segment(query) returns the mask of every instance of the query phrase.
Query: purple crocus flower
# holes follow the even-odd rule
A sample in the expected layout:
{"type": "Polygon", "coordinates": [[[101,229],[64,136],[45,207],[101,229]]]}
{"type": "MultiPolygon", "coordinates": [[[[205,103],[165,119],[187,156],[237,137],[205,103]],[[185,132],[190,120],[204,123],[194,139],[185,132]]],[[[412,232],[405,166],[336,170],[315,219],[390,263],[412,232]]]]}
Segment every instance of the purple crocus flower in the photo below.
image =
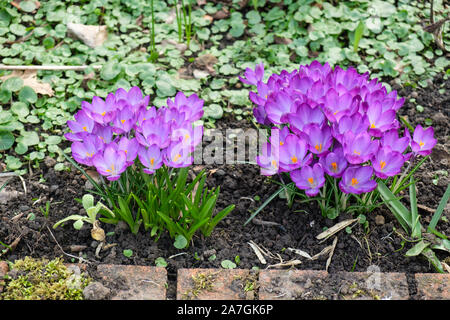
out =
{"type": "Polygon", "coordinates": [[[265,106],[265,110],[268,118],[272,123],[277,124],[281,124],[287,121],[286,117],[287,115],[296,111],[296,105],[294,101],[290,96],[290,95],[282,91],[280,91],[271,94],[268,98],[265,106]]]}
{"type": "Polygon", "coordinates": [[[322,128],[317,124],[310,124],[305,127],[305,133],[308,137],[309,151],[319,156],[319,157],[328,151],[332,144],[333,140],[331,133],[331,128],[325,124],[322,128]]]}
{"type": "Polygon", "coordinates": [[[164,164],[169,167],[177,168],[190,166],[193,162],[193,157],[190,152],[189,147],[185,146],[182,142],[172,142],[169,146],[165,151],[163,158],[164,164]]]}
{"type": "Polygon", "coordinates": [[[105,144],[109,144],[112,141],[113,137],[113,131],[112,127],[108,125],[104,126],[100,125],[96,125],[93,131],[93,134],[97,135],[105,144]]]}
{"type": "Polygon", "coordinates": [[[136,124],[136,128],[137,130],[140,126],[145,120],[154,118],[157,116],[157,112],[155,107],[153,106],[148,109],[145,107],[141,107],[140,111],[136,114],[137,123],[136,124]]]}
{"type": "Polygon", "coordinates": [[[71,120],[67,121],[67,125],[72,132],[66,133],[64,136],[70,141],[82,141],[86,136],[88,134],[93,132],[95,126],[95,122],[88,116],[85,110],[81,109],[74,115],[75,121],[71,120]]]}
{"type": "Polygon", "coordinates": [[[340,118],[339,122],[334,124],[332,129],[332,133],[336,140],[343,144],[344,135],[350,130],[354,135],[360,134],[358,133],[366,132],[369,126],[369,122],[367,116],[362,116],[360,113],[356,113],[350,116],[346,115],[340,118]]]}
{"type": "Polygon", "coordinates": [[[143,171],[148,174],[152,174],[163,165],[163,159],[162,154],[160,148],[156,145],[154,144],[147,148],[141,146],[138,152],[138,156],[140,161],[143,165],[144,166],[143,171]]]}
{"type": "Polygon", "coordinates": [[[382,106],[380,102],[376,102],[368,106],[367,115],[370,125],[369,129],[369,133],[373,136],[377,137],[381,137],[384,132],[394,128],[396,128],[396,112],[393,110],[382,111],[382,106]]]}
{"type": "Polygon", "coordinates": [[[349,131],[345,134],[343,144],[344,150],[344,154],[348,162],[352,164],[360,164],[365,162],[372,158],[372,157],[377,151],[379,147],[379,140],[372,140],[370,135],[366,132],[362,132],[356,135],[349,131]]]}
{"type": "Polygon", "coordinates": [[[142,107],[146,107],[148,106],[150,97],[148,96],[144,96],[143,98],[143,94],[139,87],[135,86],[128,91],[128,93],[125,89],[121,88],[120,88],[116,91],[115,96],[117,101],[124,100],[125,100],[130,109],[133,113],[138,113],[138,112],[142,107]]]}
{"type": "Polygon", "coordinates": [[[269,87],[269,86],[261,81],[257,83],[257,93],[251,91],[249,94],[249,97],[252,102],[259,106],[264,106],[267,100],[267,98],[270,92],[269,87]]]}
{"type": "Polygon", "coordinates": [[[287,118],[290,125],[291,129],[294,133],[299,134],[303,133],[304,127],[310,124],[316,124],[322,126],[325,121],[325,117],[321,109],[317,107],[312,109],[307,103],[301,103],[297,108],[295,113],[288,114],[287,118]]]}
{"type": "Polygon", "coordinates": [[[373,169],[375,170],[375,173],[379,178],[386,179],[387,177],[394,176],[400,173],[403,165],[405,161],[404,157],[401,153],[397,151],[393,151],[390,147],[381,147],[371,160],[373,169]]]}
{"type": "Polygon", "coordinates": [[[166,148],[170,144],[169,133],[169,126],[164,122],[162,118],[158,117],[156,118],[148,119],[143,122],[140,127],[142,133],[136,132],[135,133],[136,138],[141,145],[149,147],[150,145],[154,144],[158,145],[162,149],[166,148]]]}
{"type": "Polygon", "coordinates": [[[318,81],[326,78],[331,71],[332,73],[332,68],[328,62],[323,65],[319,62],[319,61],[315,60],[309,65],[305,66],[300,66],[299,71],[300,74],[303,74],[309,77],[314,81],[318,81]]]}
{"type": "Polygon", "coordinates": [[[334,88],[330,88],[327,92],[324,99],[324,105],[323,109],[326,116],[330,122],[337,122],[341,117],[345,115],[349,115],[353,114],[356,110],[352,110],[352,106],[353,98],[351,94],[347,93],[340,95],[334,88]]]}
{"type": "MultiPolygon", "coordinates": [[[[389,147],[391,150],[396,151],[403,154],[407,148],[410,144],[411,138],[409,132],[407,128],[406,127],[404,132],[405,132],[404,136],[400,138],[397,130],[396,129],[390,130],[384,133],[380,140],[380,143],[382,147],[389,147]]],[[[405,161],[408,160],[412,153],[409,153],[404,155],[405,161]]]]}
{"type": "Polygon", "coordinates": [[[183,112],[179,112],[181,111],[176,108],[165,109],[167,108],[163,109],[158,109],[158,114],[168,126],[169,129],[177,128],[184,125],[188,125],[186,124],[191,122],[189,119],[186,119],[186,114],[183,112]]]}
{"type": "Polygon", "coordinates": [[[196,146],[202,141],[203,131],[203,126],[197,126],[193,128],[191,123],[187,123],[187,124],[181,127],[174,129],[171,134],[171,141],[177,141],[181,143],[187,147],[192,153],[196,146]]]}
{"type": "Polygon", "coordinates": [[[342,147],[338,146],[333,148],[333,151],[327,154],[319,159],[319,163],[320,163],[327,174],[335,178],[340,178],[347,167],[348,163],[344,155],[342,147]]]}
{"type": "Polygon", "coordinates": [[[285,142],[282,146],[279,147],[279,154],[280,156],[279,161],[280,171],[291,171],[301,167],[307,165],[311,162],[312,158],[312,154],[307,154],[307,143],[292,133],[286,137],[285,142]]]}
{"type": "Polygon", "coordinates": [[[309,166],[305,166],[298,170],[295,170],[290,173],[290,176],[292,180],[296,185],[299,189],[305,190],[306,195],[310,196],[314,196],[319,193],[319,189],[323,186],[325,182],[324,171],[322,167],[318,162],[312,168],[309,166]]]}
{"type": "Polygon", "coordinates": [[[279,147],[270,143],[264,143],[261,150],[262,154],[256,157],[256,163],[260,166],[262,175],[269,176],[273,175],[279,172],[279,147]]]}
{"type": "Polygon", "coordinates": [[[95,167],[100,174],[107,177],[107,179],[111,181],[118,180],[120,177],[121,173],[125,171],[127,167],[127,157],[124,151],[118,149],[112,145],[108,145],[105,149],[103,153],[98,153],[93,157],[92,162],[95,167]]]}
{"type": "Polygon", "coordinates": [[[263,80],[264,74],[264,67],[263,63],[261,63],[256,65],[254,71],[250,68],[246,68],[244,75],[245,78],[239,76],[240,81],[246,84],[251,85],[257,85],[258,82],[263,80]]]}
{"type": "Polygon", "coordinates": [[[271,128],[271,135],[269,138],[270,143],[274,145],[275,146],[283,146],[285,142],[287,136],[291,134],[291,133],[288,127],[286,126],[280,129],[276,127],[271,128]]]}
{"type": "Polygon", "coordinates": [[[417,125],[415,129],[411,143],[411,148],[414,154],[418,154],[424,156],[429,155],[432,151],[432,149],[438,141],[434,137],[434,128],[430,127],[424,130],[421,125],[417,125]]]}
{"type": "Polygon", "coordinates": [[[344,172],[341,180],[339,184],[340,190],[346,193],[358,194],[370,192],[376,188],[377,184],[375,180],[372,180],[373,168],[370,166],[353,166],[347,168],[344,172]]]}
{"type": "Polygon", "coordinates": [[[115,116],[116,108],[116,102],[114,94],[110,93],[104,100],[97,96],[93,96],[92,103],[85,102],[87,101],[82,101],[82,109],[84,109],[88,116],[96,122],[102,125],[108,125],[112,120],[115,116]]]}
{"type": "Polygon", "coordinates": [[[257,122],[263,125],[270,125],[271,123],[271,122],[268,118],[265,109],[265,107],[261,105],[256,106],[258,107],[253,108],[253,114],[257,122]]]}
{"type": "Polygon", "coordinates": [[[113,131],[119,134],[122,134],[127,133],[135,126],[136,122],[136,118],[132,110],[131,111],[131,106],[127,106],[122,109],[116,112],[116,115],[112,122],[113,126],[113,131]]]}
{"type": "Polygon", "coordinates": [[[127,166],[131,166],[136,158],[140,145],[138,142],[136,138],[133,138],[129,139],[126,137],[122,137],[119,141],[117,145],[117,149],[125,152],[126,156],[127,166]]]}
{"type": "Polygon", "coordinates": [[[90,134],[85,137],[82,142],[77,141],[72,143],[71,148],[73,158],[79,163],[89,166],[92,166],[92,159],[99,151],[103,150],[104,146],[104,142],[100,138],[95,135],[90,134]]]}
{"type": "Polygon", "coordinates": [[[167,100],[167,105],[169,109],[174,108],[178,110],[178,112],[185,114],[185,119],[192,122],[196,121],[202,118],[203,114],[203,107],[204,101],[195,94],[193,94],[188,97],[185,96],[183,92],[178,92],[175,97],[173,101],[170,99],[167,100]]]}

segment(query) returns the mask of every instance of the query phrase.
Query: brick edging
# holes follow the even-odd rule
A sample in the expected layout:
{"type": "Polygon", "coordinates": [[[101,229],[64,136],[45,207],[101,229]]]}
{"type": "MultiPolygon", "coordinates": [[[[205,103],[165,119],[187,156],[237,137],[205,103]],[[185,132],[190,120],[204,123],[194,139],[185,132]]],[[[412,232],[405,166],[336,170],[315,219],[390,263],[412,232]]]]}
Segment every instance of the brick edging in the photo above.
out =
{"type": "MultiPolygon", "coordinates": [[[[414,295],[409,292],[406,273],[356,272],[344,272],[330,273],[318,270],[276,269],[253,270],[243,269],[178,269],[176,283],[176,300],[194,299],[205,300],[380,300],[406,300],[410,299],[429,300],[450,300],[450,274],[428,273],[416,273],[413,278],[417,291],[414,295]]],[[[110,300],[167,300],[168,277],[166,269],[161,267],[145,266],[100,264],[96,267],[100,280],[95,281],[92,287],[105,289],[103,298],[110,300]],[[108,286],[114,287],[111,291],[108,286]]],[[[8,264],[4,261],[0,261],[0,293],[4,284],[2,280],[8,271],[8,264]]]]}

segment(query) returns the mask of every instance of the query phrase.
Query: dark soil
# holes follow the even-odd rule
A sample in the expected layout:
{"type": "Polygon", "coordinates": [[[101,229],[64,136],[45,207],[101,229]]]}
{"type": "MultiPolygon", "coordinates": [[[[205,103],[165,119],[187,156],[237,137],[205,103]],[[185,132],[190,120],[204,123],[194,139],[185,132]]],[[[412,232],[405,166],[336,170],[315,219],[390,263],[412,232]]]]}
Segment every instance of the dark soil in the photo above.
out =
{"type": "MultiPolygon", "coordinates": [[[[315,237],[326,228],[352,216],[342,215],[333,220],[323,218],[316,204],[301,204],[296,201],[290,210],[284,199],[276,198],[257,216],[258,221],[275,222],[275,226],[261,225],[254,220],[246,226],[242,225],[256,209],[280,187],[269,179],[261,175],[257,166],[248,164],[221,165],[208,168],[210,172],[207,182],[209,186],[221,186],[221,193],[217,206],[218,210],[234,203],[237,207],[226,219],[218,224],[210,238],[197,236],[187,249],[179,250],[173,246],[173,241],[166,233],[156,242],[142,231],[136,235],[131,234],[126,226],[101,224],[107,234],[106,243],[115,245],[94,256],[98,243],[91,238],[89,226],[85,225],[80,231],[75,230],[70,223],[56,229],[51,228],[54,223],[72,214],[84,214],[82,207],[75,199],[83,197],[86,181],[78,172],[57,172],[52,169],[52,159],[47,159],[31,174],[24,176],[27,192],[4,204],[0,204],[0,241],[12,247],[0,257],[11,261],[27,256],[48,258],[63,257],[66,262],[79,262],[69,255],[82,257],[89,262],[90,275],[95,279],[95,266],[100,263],[105,264],[155,265],[155,260],[161,256],[168,262],[169,288],[169,298],[174,298],[175,294],[173,282],[178,268],[220,268],[223,260],[239,261],[237,268],[266,267],[271,264],[297,259],[303,262],[294,268],[324,270],[328,255],[313,261],[303,258],[286,248],[302,249],[312,256],[331,244],[333,239],[320,243],[315,237]],[[269,258],[266,265],[261,264],[247,242],[252,241],[270,251],[276,258],[269,258]],[[46,200],[51,202],[49,217],[45,218],[39,209],[45,207],[46,200]],[[130,248],[134,253],[128,259],[122,252],[130,248]],[[259,196],[260,200],[256,201],[254,196],[259,196]]],[[[361,224],[355,224],[349,234],[345,231],[338,232],[338,241],[328,270],[331,274],[340,271],[366,271],[369,266],[376,265],[384,272],[403,272],[407,273],[434,272],[433,266],[420,257],[405,257],[405,253],[412,245],[407,242],[402,246],[401,228],[388,210],[383,207],[368,214],[369,227],[366,231],[361,224]]],[[[450,84],[439,75],[428,89],[394,88],[407,100],[400,114],[406,115],[413,126],[424,123],[427,118],[432,119],[438,141],[430,160],[423,165],[416,175],[420,180],[418,184],[418,203],[432,209],[436,208],[449,182],[449,124],[450,84]],[[425,108],[424,113],[418,113],[409,99],[414,97],[425,108]],[[437,90],[447,89],[442,95],[437,90]]],[[[237,122],[229,117],[217,122],[218,129],[251,127],[250,122],[243,121],[237,122]]],[[[447,206],[445,212],[448,222],[440,221],[437,230],[450,236],[450,214],[447,206]]],[[[13,177],[6,189],[24,192],[21,180],[13,177]]],[[[425,209],[420,209],[421,223],[426,226],[433,214],[425,209]]],[[[448,255],[439,257],[445,259],[448,255]]]]}

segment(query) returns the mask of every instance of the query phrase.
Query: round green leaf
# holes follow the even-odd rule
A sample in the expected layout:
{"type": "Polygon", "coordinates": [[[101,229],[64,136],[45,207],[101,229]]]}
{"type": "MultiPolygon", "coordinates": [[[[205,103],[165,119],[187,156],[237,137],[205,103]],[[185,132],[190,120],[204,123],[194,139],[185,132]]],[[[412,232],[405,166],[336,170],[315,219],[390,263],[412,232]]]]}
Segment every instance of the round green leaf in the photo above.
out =
{"type": "Polygon", "coordinates": [[[23,81],[21,78],[17,77],[10,77],[3,82],[2,87],[3,90],[7,90],[13,92],[19,91],[23,86],[23,81]]]}
{"type": "Polygon", "coordinates": [[[9,110],[0,110],[0,124],[5,124],[13,120],[14,120],[14,118],[12,114],[9,110]]]}
{"type": "Polygon", "coordinates": [[[61,171],[65,169],[65,167],[64,163],[57,163],[56,165],[55,163],[54,170],[57,171],[61,171]]]}
{"type": "Polygon", "coordinates": [[[133,251],[130,249],[125,249],[124,251],[123,249],[123,254],[124,256],[129,258],[130,257],[133,255],[133,251]]]}
{"type": "Polygon", "coordinates": [[[59,144],[62,140],[61,136],[54,135],[47,137],[45,140],[46,144],[51,145],[55,145],[59,144]]]}
{"type": "Polygon", "coordinates": [[[157,82],[156,80],[157,95],[160,97],[167,97],[175,95],[176,91],[176,90],[171,84],[167,82],[162,80],[158,80],[157,82]]]}
{"type": "Polygon", "coordinates": [[[11,16],[6,10],[2,9],[1,11],[0,9],[0,26],[7,27],[9,24],[11,20],[11,16]]]}
{"type": "Polygon", "coordinates": [[[188,242],[186,238],[182,235],[177,235],[175,238],[174,247],[178,249],[182,249],[185,248],[188,242]]]}
{"type": "Polygon", "coordinates": [[[221,106],[217,104],[210,104],[206,109],[205,116],[209,118],[215,119],[219,119],[222,118],[223,114],[223,110],[221,106]]]}
{"type": "Polygon", "coordinates": [[[236,268],[236,264],[233,262],[229,260],[224,260],[221,262],[221,266],[225,269],[232,269],[236,268]]]}
{"type": "Polygon", "coordinates": [[[21,143],[18,143],[15,148],[15,152],[20,155],[21,155],[25,154],[28,150],[28,148],[25,144],[21,143]]]}
{"type": "Polygon", "coordinates": [[[83,224],[83,220],[76,220],[73,224],[73,225],[76,230],[80,230],[82,227],[84,223],[83,224]]]}
{"type": "Polygon", "coordinates": [[[158,257],[155,261],[155,265],[158,267],[167,267],[168,264],[167,263],[163,257],[158,257]]]}
{"type": "Polygon", "coordinates": [[[37,145],[39,142],[39,137],[36,131],[23,131],[21,134],[21,135],[17,140],[22,143],[28,146],[30,146],[37,145]]]}
{"type": "Polygon", "coordinates": [[[42,42],[43,46],[47,49],[53,48],[55,45],[55,41],[52,37],[49,37],[45,38],[42,42]]]}
{"type": "Polygon", "coordinates": [[[17,157],[7,155],[5,161],[7,166],[6,169],[9,170],[16,170],[20,168],[23,164],[20,160],[21,159],[15,158],[17,157]]]}
{"type": "Polygon", "coordinates": [[[12,95],[11,91],[4,89],[0,89],[0,103],[6,103],[11,100],[12,95]]]}
{"type": "Polygon", "coordinates": [[[19,100],[25,102],[31,103],[35,103],[37,100],[37,96],[36,92],[32,88],[28,86],[25,86],[20,90],[19,95],[19,100]]]}
{"type": "Polygon", "coordinates": [[[111,62],[109,62],[104,65],[101,70],[100,75],[103,80],[111,80],[113,79],[121,72],[122,68],[117,62],[113,61],[111,62]]]}
{"type": "Polygon", "coordinates": [[[20,4],[20,9],[25,12],[31,12],[35,10],[36,8],[35,2],[33,1],[21,1],[20,4]]]}
{"type": "Polygon", "coordinates": [[[27,104],[23,102],[14,102],[11,107],[11,111],[16,114],[19,118],[23,118],[27,116],[29,114],[29,110],[27,104]]]}
{"type": "Polygon", "coordinates": [[[15,139],[12,133],[10,132],[4,131],[0,131],[0,151],[7,150],[13,146],[15,139]]]}
{"type": "Polygon", "coordinates": [[[18,36],[23,36],[26,32],[26,27],[20,24],[14,23],[10,25],[10,28],[9,28],[12,33],[18,36]]]}

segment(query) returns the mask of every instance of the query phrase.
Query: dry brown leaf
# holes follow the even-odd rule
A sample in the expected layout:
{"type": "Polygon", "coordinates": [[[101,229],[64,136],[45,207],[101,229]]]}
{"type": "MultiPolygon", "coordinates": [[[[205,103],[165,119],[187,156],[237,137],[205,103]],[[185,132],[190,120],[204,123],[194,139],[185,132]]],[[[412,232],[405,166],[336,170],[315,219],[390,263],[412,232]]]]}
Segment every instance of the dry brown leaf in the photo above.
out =
{"type": "Polygon", "coordinates": [[[89,25],[78,24],[72,23],[68,23],[67,26],[68,34],[71,35],[80,40],[88,46],[94,48],[103,44],[106,40],[108,36],[107,30],[107,26],[89,25]]]}
{"type": "Polygon", "coordinates": [[[272,268],[289,267],[295,266],[296,265],[301,264],[301,261],[299,260],[294,260],[296,259],[276,264],[270,265],[267,268],[267,269],[272,268]]]}
{"type": "Polygon", "coordinates": [[[37,70],[26,70],[24,71],[14,70],[11,74],[0,77],[0,80],[4,81],[9,78],[16,77],[20,77],[23,81],[23,85],[31,87],[38,94],[47,95],[51,97],[55,94],[50,84],[42,82],[37,79],[37,70]]]}
{"type": "Polygon", "coordinates": [[[211,54],[205,54],[200,56],[195,59],[194,64],[196,66],[200,69],[205,69],[212,75],[216,74],[215,73],[214,66],[218,61],[217,57],[211,54]]]}
{"type": "Polygon", "coordinates": [[[316,236],[316,239],[320,240],[329,238],[332,235],[336,233],[345,228],[351,224],[359,220],[356,218],[354,219],[349,219],[338,223],[332,227],[323,232],[316,236]]]}
{"type": "Polygon", "coordinates": [[[248,243],[255,253],[259,260],[262,264],[266,264],[267,262],[263,256],[262,252],[260,251],[259,247],[257,247],[254,243],[248,242],[248,243]]]}
{"type": "Polygon", "coordinates": [[[445,263],[446,262],[441,262],[442,266],[445,268],[448,273],[450,273],[450,266],[445,263]]]}
{"type": "Polygon", "coordinates": [[[100,227],[98,221],[95,221],[93,225],[93,229],[91,229],[91,237],[95,240],[103,242],[105,239],[105,234],[104,230],[100,227]]]}

